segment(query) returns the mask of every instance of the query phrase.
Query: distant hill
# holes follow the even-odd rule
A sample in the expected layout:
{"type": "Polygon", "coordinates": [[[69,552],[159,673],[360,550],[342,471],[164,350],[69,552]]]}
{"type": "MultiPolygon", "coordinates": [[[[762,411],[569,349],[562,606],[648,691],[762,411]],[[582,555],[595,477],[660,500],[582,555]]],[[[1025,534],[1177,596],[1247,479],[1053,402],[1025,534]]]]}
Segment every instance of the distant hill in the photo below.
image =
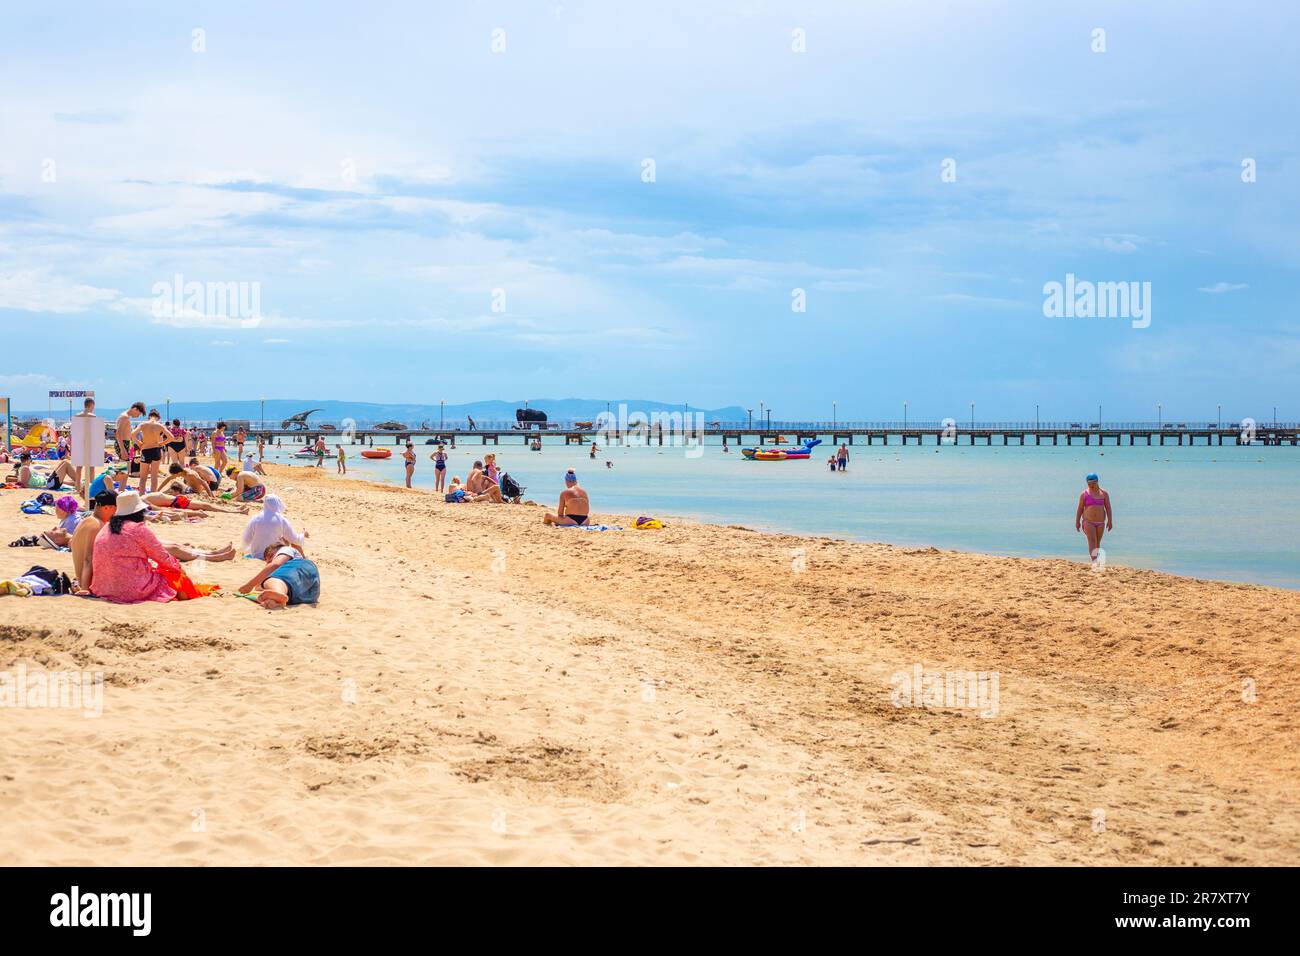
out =
{"type": "MultiPolygon", "coordinates": [[[[440,422],[440,407],[436,404],[390,404],[319,400],[268,399],[265,403],[265,420],[268,426],[277,427],[290,416],[312,409],[320,409],[309,418],[313,424],[337,424],[350,417],[362,428],[391,419],[416,428],[426,421],[433,427],[440,422]]],[[[626,404],[629,412],[680,412],[686,410],[684,405],[640,399],[542,399],[529,399],[526,407],[543,410],[551,421],[593,420],[607,408],[616,415],[621,404],[626,404]]],[[[210,422],[222,419],[251,421],[256,427],[262,420],[262,402],[239,400],[210,402],[173,402],[170,407],[171,417],[194,422],[210,422]]],[[[441,421],[447,425],[462,424],[468,414],[480,425],[492,422],[514,422],[516,409],[526,406],[524,401],[491,400],[464,404],[447,404],[441,410],[441,421]]],[[[707,420],[740,421],[746,418],[746,411],[737,405],[716,409],[703,409],[692,406],[690,412],[702,412],[707,420]]],[[[13,411],[15,419],[46,418],[47,409],[13,411]]],[[[67,419],[67,405],[56,402],[52,413],[59,422],[67,419]]],[[[100,406],[96,411],[103,418],[115,417],[122,409],[100,406]]],[[[160,401],[149,405],[167,414],[167,404],[160,401]]]]}

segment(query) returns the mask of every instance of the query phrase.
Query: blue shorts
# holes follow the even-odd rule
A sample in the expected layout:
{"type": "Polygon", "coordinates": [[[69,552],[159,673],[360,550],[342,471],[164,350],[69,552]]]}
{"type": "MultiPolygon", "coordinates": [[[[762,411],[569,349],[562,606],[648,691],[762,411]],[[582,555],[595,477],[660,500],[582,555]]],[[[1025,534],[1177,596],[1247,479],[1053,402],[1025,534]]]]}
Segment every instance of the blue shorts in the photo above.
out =
{"type": "Polygon", "coordinates": [[[318,569],[312,561],[305,559],[293,559],[282,565],[269,575],[268,579],[273,578],[283,581],[288,589],[288,605],[305,604],[314,604],[318,602],[320,593],[320,579],[318,569]]]}

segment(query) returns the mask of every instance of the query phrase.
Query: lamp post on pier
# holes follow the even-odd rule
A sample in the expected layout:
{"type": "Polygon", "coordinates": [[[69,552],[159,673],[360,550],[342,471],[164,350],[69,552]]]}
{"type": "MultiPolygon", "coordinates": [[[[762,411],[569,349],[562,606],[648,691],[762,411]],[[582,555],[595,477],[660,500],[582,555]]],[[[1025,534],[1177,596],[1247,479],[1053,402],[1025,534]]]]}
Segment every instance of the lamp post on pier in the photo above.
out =
{"type": "Polygon", "coordinates": [[[975,401],[970,402],[971,418],[971,431],[974,432],[975,412],[975,401]]]}
{"type": "Polygon", "coordinates": [[[1158,416],[1158,428],[1162,428],[1162,404],[1157,402],[1158,416]]]}
{"type": "Polygon", "coordinates": [[[907,428],[908,416],[908,402],[904,400],[903,405],[903,418],[904,430],[908,429],[907,428]]]}

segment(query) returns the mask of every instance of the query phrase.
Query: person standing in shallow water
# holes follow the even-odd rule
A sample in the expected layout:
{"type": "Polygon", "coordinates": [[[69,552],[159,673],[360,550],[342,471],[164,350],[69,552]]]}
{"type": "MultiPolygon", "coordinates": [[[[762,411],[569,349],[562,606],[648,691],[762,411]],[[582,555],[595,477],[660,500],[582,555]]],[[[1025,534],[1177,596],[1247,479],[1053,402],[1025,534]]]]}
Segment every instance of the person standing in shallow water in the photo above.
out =
{"type": "Polygon", "coordinates": [[[405,488],[411,488],[416,462],[416,455],[412,441],[408,441],[403,454],[405,465],[405,488]]]}
{"type": "Polygon", "coordinates": [[[1108,492],[1099,486],[1099,477],[1095,472],[1086,476],[1086,489],[1080,494],[1076,510],[1076,530],[1085,533],[1091,562],[1095,565],[1099,558],[1103,532],[1113,530],[1113,513],[1108,492]]]}
{"type": "Polygon", "coordinates": [[[440,444],[437,449],[430,457],[434,461],[435,473],[435,492],[443,492],[446,478],[447,466],[447,455],[444,446],[440,444]]]}
{"type": "Polygon", "coordinates": [[[836,454],[836,460],[838,471],[846,471],[849,456],[849,452],[846,444],[842,443],[836,454]]]}

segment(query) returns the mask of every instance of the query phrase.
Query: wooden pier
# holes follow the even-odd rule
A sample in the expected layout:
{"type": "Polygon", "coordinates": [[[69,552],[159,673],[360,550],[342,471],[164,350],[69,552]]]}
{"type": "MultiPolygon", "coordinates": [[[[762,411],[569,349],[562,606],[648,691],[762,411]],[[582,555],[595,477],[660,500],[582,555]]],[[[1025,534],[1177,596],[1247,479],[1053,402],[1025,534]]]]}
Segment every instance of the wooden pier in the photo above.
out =
{"type": "Polygon", "coordinates": [[[1082,426],[1077,424],[925,423],[911,424],[887,423],[781,423],[759,429],[731,423],[713,423],[701,429],[629,428],[606,431],[568,426],[524,429],[501,427],[414,429],[407,431],[364,429],[348,432],[320,428],[251,430],[250,441],[263,437],[280,445],[313,443],[318,436],[344,438],[354,444],[432,444],[441,439],[454,448],[458,442],[498,445],[504,440],[527,445],[537,440],[545,444],[632,443],[660,446],[696,442],[703,438],[720,438],[732,446],[763,446],[782,438],[792,448],[811,438],[821,438],[825,446],[890,444],[893,439],[905,446],[1002,445],[1072,445],[1219,446],[1226,445],[1293,446],[1300,444],[1300,423],[1257,424],[1244,430],[1240,425],[1175,425],[1144,423],[1082,426]]]}

